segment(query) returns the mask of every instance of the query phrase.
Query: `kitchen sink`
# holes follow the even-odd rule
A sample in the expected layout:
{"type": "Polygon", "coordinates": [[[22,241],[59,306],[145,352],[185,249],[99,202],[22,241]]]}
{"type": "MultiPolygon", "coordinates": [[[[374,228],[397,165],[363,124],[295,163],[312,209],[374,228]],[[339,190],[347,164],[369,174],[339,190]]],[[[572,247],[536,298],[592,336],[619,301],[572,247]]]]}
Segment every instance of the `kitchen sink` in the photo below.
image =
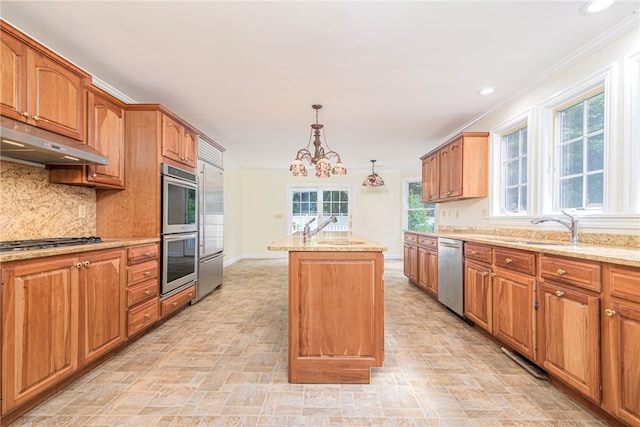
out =
{"type": "Polygon", "coordinates": [[[322,240],[317,242],[318,244],[329,245],[357,245],[364,244],[366,243],[362,241],[348,240],[340,239],[342,240],[322,240]]]}

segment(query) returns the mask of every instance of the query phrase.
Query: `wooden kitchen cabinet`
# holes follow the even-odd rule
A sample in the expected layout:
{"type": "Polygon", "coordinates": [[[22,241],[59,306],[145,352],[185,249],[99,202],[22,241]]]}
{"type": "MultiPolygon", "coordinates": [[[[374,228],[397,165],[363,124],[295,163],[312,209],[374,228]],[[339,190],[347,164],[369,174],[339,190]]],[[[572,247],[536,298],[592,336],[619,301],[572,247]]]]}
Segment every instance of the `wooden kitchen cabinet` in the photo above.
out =
{"type": "Polygon", "coordinates": [[[87,364],[119,346],[125,340],[125,310],[126,306],[124,289],[126,281],[124,255],[123,249],[109,251],[90,253],[80,258],[80,284],[79,288],[80,304],[79,316],[80,324],[80,366],[87,364]]]}
{"type": "Polygon", "coordinates": [[[87,109],[87,133],[86,140],[87,144],[101,153],[109,159],[109,165],[92,165],[64,166],[54,165],[50,166],[49,181],[55,183],[89,186],[102,189],[125,189],[125,104],[109,94],[96,87],[92,86],[86,89],[87,109]]]}
{"type": "Polygon", "coordinates": [[[96,359],[121,344],[124,338],[123,286],[124,282],[124,254],[122,250],[108,250],[14,262],[3,265],[2,274],[3,285],[2,302],[2,411],[3,415],[35,398],[70,376],[85,364],[96,359]]]}
{"type": "Polygon", "coordinates": [[[191,302],[195,298],[196,294],[196,289],[195,284],[161,301],[161,306],[160,317],[163,318],[183,307],[191,302]]]}
{"type": "Polygon", "coordinates": [[[640,268],[609,264],[603,264],[603,302],[602,329],[603,333],[602,352],[603,407],[609,412],[629,425],[635,426],[640,425],[640,268]]]}
{"type": "Polygon", "coordinates": [[[195,168],[196,164],[197,148],[197,133],[189,128],[179,121],[174,119],[163,113],[162,120],[162,155],[166,158],[173,160],[191,167],[195,168]]]}
{"type": "Polygon", "coordinates": [[[417,283],[418,273],[418,248],[417,244],[418,240],[418,235],[409,233],[404,233],[404,275],[413,283],[417,283]]]}
{"type": "Polygon", "coordinates": [[[0,112],[3,116],[82,141],[85,140],[85,129],[84,88],[90,76],[82,70],[62,58],[9,25],[0,19],[0,54],[2,58],[0,101],[0,112]]]}
{"type": "Polygon", "coordinates": [[[465,272],[464,277],[464,298],[465,316],[471,320],[478,326],[490,333],[493,333],[493,298],[492,279],[494,275],[492,269],[493,252],[492,247],[473,243],[465,242],[464,247],[465,272]]]}
{"type": "Polygon", "coordinates": [[[159,279],[159,247],[158,243],[130,246],[127,251],[126,281],[127,285],[127,298],[126,302],[127,312],[127,337],[131,337],[151,326],[160,318],[159,295],[160,288],[159,279]]]}
{"type": "Polygon", "coordinates": [[[436,237],[418,236],[418,244],[417,267],[418,270],[417,285],[437,299],[438,287],[438,241],[436,237]]]}
{"type": "Polygon", "coordinates": [[[536,361],[535,322],[536,285],[535,254],[518,250],[494,247],[494,256],[493,299],[493,332],[495,336],[507,344],[514,350],[533,361],[536,361]]]}
{"type": "Polygon", "coordinates": [[[422,157],[422,174],[423,202],[439,202],[476,197],[486,197],[488,190],[488,132],[463,132],[422,157]]]}

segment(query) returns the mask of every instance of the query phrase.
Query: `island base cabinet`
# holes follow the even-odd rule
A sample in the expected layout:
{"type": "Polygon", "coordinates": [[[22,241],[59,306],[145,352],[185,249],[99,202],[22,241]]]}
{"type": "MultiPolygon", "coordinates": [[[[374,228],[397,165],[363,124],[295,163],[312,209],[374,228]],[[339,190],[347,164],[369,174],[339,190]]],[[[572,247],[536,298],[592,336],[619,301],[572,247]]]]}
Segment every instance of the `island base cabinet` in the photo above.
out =
{"type": "Polygon", "coordinates": [[[383,339],[384,331],[383,256],[381,252],[289,252],[289,383],[370,383],[370,367],[382,366],[384,356],[383,339]]]}

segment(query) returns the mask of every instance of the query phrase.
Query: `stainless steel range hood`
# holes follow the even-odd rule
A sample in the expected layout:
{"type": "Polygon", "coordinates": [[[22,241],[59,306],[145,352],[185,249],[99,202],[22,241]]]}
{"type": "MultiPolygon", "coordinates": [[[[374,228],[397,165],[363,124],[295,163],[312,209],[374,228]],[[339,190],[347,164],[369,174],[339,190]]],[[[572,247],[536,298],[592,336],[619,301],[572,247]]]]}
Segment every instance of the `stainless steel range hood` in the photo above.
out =
{"type": "Polygon", "coordinates": [[[0,117],[0,158],[10,161],[14,159],[34,163],[48,165],[108,165],[109,160],[98,151],[79,141],[59,135],[4,117],[0,117]]]}

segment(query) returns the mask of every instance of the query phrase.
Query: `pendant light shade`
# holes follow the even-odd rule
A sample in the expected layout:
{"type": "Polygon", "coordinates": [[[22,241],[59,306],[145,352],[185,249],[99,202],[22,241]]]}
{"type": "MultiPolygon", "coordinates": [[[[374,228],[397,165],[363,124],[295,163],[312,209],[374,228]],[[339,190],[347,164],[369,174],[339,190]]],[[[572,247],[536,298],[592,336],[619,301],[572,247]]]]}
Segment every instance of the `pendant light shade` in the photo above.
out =
{"type": "Polygon", "coordinates": [[[374,167],[376,160],[371,160],[372,164],[372,173],[366,177],[362,183],[363,188],[364,187],[380,187],[385,185],[384,180],[375,172],[374,167]]]}

